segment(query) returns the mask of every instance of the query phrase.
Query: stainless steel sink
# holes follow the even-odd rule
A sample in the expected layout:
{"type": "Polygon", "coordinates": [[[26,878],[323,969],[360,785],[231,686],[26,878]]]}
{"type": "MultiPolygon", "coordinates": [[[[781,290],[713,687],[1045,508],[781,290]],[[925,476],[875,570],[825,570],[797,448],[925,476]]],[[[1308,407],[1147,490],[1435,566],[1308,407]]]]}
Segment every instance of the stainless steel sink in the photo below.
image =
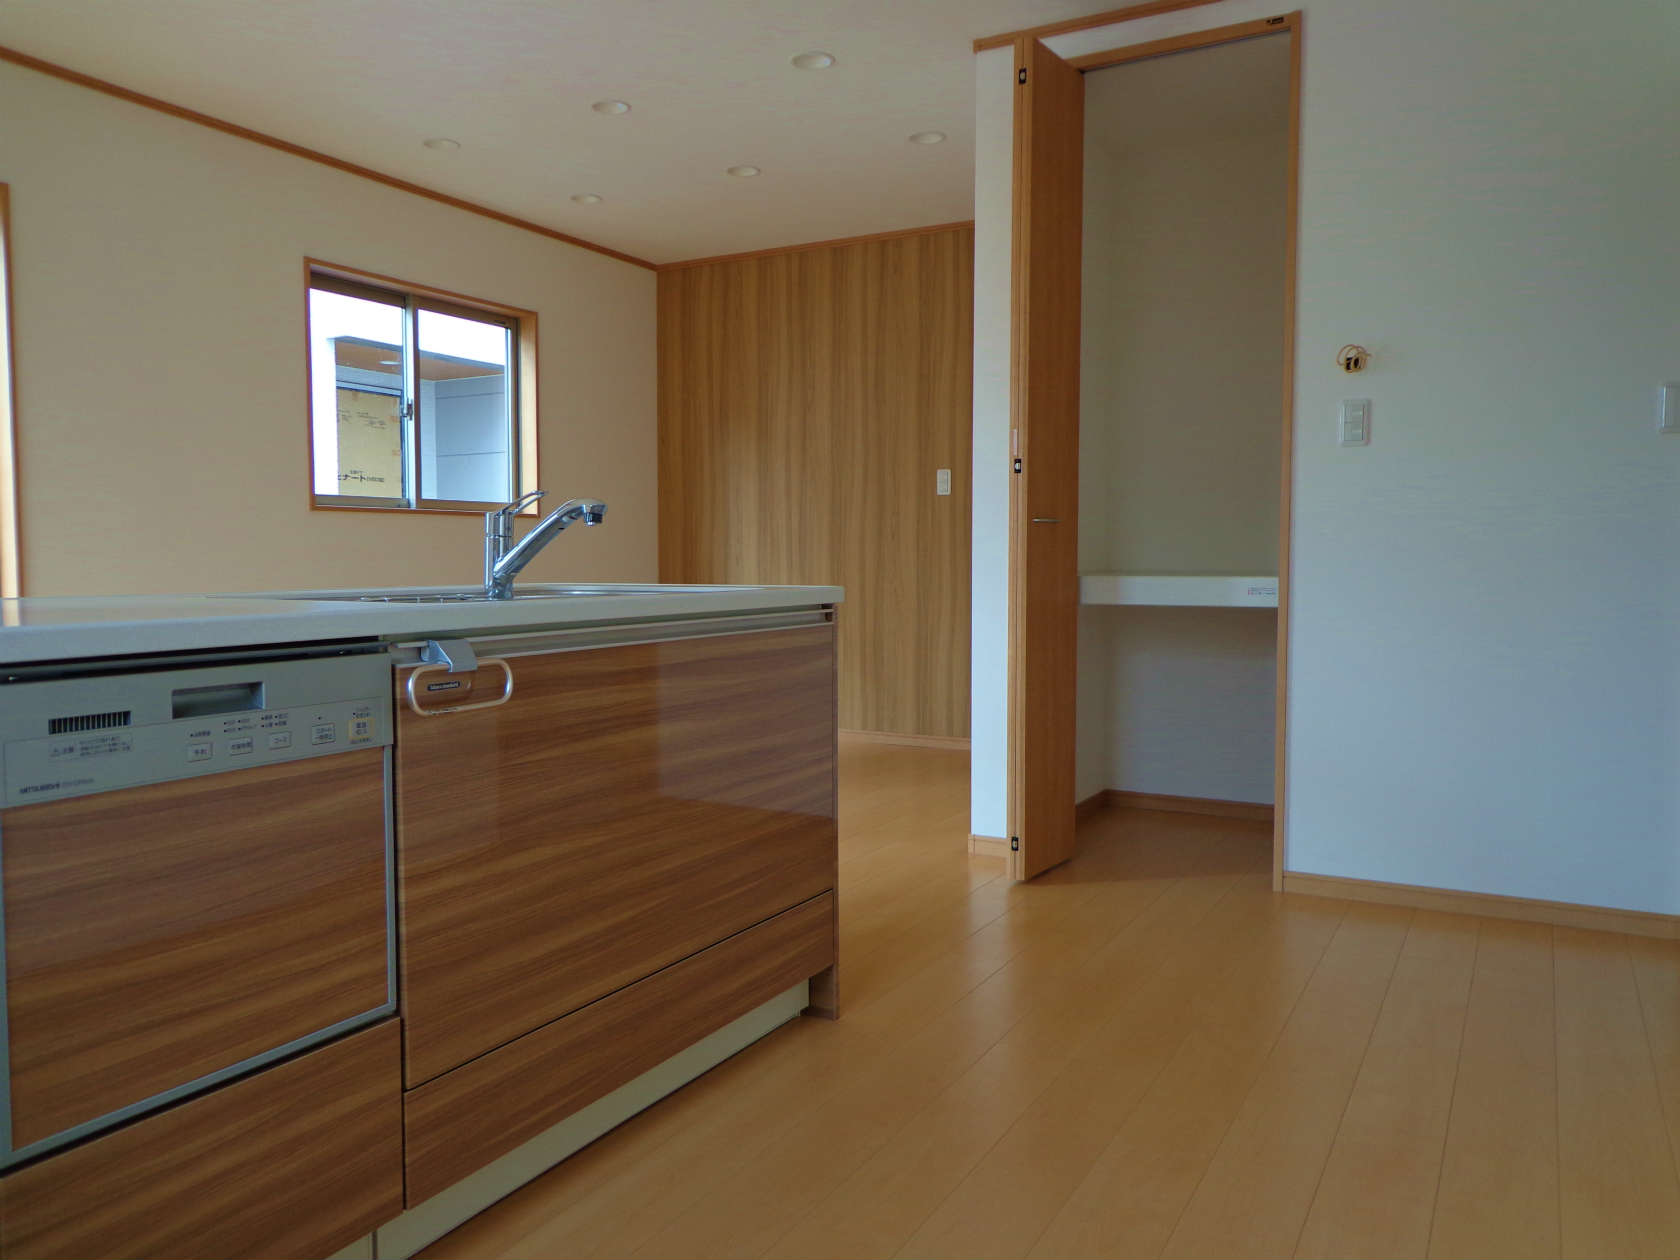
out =
{"type": "MultiPolygon", "coordinates": [[[[531,584],[515,586],[512,599],[549,599],[582,596],[606,596],[699,594],[761,588],[732,586],[681,586],[609,583],[605,584],[531,584]]],[[[360,591],[283,592],[278,598],[315,601],[405,603],[415,604],[491,602],[481,587],[462,590],[412,588],[360,591]]]]}

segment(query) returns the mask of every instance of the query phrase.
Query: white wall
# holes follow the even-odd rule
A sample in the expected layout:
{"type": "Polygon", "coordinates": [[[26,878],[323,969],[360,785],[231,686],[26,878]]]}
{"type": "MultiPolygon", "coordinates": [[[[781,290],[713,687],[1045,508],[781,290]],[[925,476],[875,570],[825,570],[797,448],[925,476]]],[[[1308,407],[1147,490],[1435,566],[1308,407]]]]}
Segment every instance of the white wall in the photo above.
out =
{"type": "Polygon", "coordinates": [[[1115,665],[1109,609],[1083,605],[1078,612],[1076,734],[1075,801],[1083,801],[1114,786],[1112,763],[1113,741],[1113,682],[1115,665]]]}
{"type": "Polygon", "coordinates": [[[1080,706],[1078,800],[1104,789],[1252,803],[1273,802],[1276,618],[1269,609],[1110,606],[1081,609],[1080,706]]]}
{"type": "Polygon", "coordinates": [[[974,431],[972,493],[973,508],[971,594],[971,831],[977,835],[998,838],[1007,835],[1006,767],[1009,461],[1010,390],[1011,220],[1013,161],[1013,51],[1002,47],[976,55],[977,147],[975,158],[975,230],[973,384],[974,431]]]}
{"type": "Polygon", "coordinates": [[[18,443],[25,593],[39,595],[473,582],[482,563],[480,517],[309,510],[303,259],[308,256],[538,311],[542,483],[556,495],[597,494],[613,508],[605,528],[568,532],[529,568],[531,578],[652,579],[656,574],[655,278],[654,273],[8,65],[0,65],[0,177],[11,184],[18,443]]]}
{"type": "MultiPolygon", "coordinates": [[[[1680,256],[1674,229],[1680,167],[1671,157],[1677,110],[1671,61],[1680,11],[1640,0],[1608,0],[1587,12],[1565,1],[1305,0],[1305,19],[1286,867],[1290,870],[1673,913],[1680,908],[1680,441],[1654,432],[1655,386],[1680,374],[1680,256]],[[1333,424],[1337,398],[1354,393],[1374,399],[1372,446],[1338,449],[1333,424]],[[1350,340],[1375,351],[1374,367],[1350,381],[1331,364],[1334,349],[1350,340]]],[[[1050,41],[1063,56],[1269,15],[1259,0],[1233,0],[1050,41]]],[[[1005,456],[976,429],[976,463],[1005,456]]],[[[982,151],[999,140],[983,126],[982,151]]]]}
{"type": "Polygon", "coordinates": [[[1108,151],[1102,145],[1103,130],[1121,123],[1090,111],[1103,102],[1093,79],[1134,69],[1123,65],[1089,75],[1081,352],[1080,567],[1082,572],[1276,574],[1278,532],[1287,136],[1207,136],[1163,150],[1108,151]]]}

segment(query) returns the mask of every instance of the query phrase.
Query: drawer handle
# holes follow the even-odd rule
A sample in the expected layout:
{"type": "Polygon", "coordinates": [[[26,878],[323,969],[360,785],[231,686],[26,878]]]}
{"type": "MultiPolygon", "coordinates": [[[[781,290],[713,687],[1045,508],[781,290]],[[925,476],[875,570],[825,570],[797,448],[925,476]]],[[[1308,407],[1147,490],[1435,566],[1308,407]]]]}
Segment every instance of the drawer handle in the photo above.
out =
{"type": "Polygon", "coordinates": [[[409,675],[406,686],[406,696],[409,707],[419,716],[431,717],[496,707],[506,703],[511,699],[514,689],[513,673],[506,660],[499,658],[487,658],[477,661],[479,668],[499,667],[503,674],[504,684],[500,695],[492,699],[460,704],[425,708],[419,703],[416,692],[416,684],[424,676],[450,672],[447,664],[422,665],[415,668],[409,675]]]}

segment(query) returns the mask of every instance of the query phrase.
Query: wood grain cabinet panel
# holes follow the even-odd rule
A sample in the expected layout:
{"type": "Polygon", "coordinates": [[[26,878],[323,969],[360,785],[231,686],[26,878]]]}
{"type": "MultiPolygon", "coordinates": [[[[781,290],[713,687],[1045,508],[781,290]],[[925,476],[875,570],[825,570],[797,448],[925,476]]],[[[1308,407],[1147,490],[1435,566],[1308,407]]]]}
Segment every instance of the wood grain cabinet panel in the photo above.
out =
{"type": "Polygon", "coordinates": [[[382,750],[369,750],[8,809],[1,814],[13,1142],[20,1148],[389,1002],[384,761],[382,750]]]}
{"type": "Polygon", "coordinates": [[[833,962],[833,896],[824,894],[625,988],[408,1093],[405,1097],[405,1151],[408,1203],[413,1206],[540,1133],[833,962]]]}
{"type": "Polygon", "coordinates": [[[424,718],[400,708],[397,759],[402,981],[407,1083],[411,1088],[834,886],[836,854],[833,626],[818,626],[512,657],[514,698],[498,708],[424,718]]]}
{"type": "Polygon", "coordinates": [[[397,1215],[403,1203],[398,1023],[393,1019],[7,1174],[0,1182],[0,1258],[7,1260],[108,1257],[326,1257],[397,1215]]]}

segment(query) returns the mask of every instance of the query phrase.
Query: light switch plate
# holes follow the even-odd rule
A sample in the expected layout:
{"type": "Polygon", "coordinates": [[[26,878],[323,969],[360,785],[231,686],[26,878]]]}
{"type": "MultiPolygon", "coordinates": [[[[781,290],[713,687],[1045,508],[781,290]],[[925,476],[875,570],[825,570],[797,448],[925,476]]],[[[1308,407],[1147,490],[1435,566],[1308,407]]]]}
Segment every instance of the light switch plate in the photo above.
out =
{"type": "Polygon", "coordinates": [[[1371,399],[1343,399],[1340,404],[1338,438],[1340,446],[1369,446],[1370,432],[1371,399]]]}
{"type": "Polygon", "coordinates": [[[1659,389],[1658,420],[1658,431],[1663,434],[1680,435],[1680,382],[1667,382],[1659,389]]]}
{"type": "Polygon", "coordinates": [[[936,495],[947,496],[951,494],[951,470],[947,468],[941,468],[936,471],[936,495]]]}

